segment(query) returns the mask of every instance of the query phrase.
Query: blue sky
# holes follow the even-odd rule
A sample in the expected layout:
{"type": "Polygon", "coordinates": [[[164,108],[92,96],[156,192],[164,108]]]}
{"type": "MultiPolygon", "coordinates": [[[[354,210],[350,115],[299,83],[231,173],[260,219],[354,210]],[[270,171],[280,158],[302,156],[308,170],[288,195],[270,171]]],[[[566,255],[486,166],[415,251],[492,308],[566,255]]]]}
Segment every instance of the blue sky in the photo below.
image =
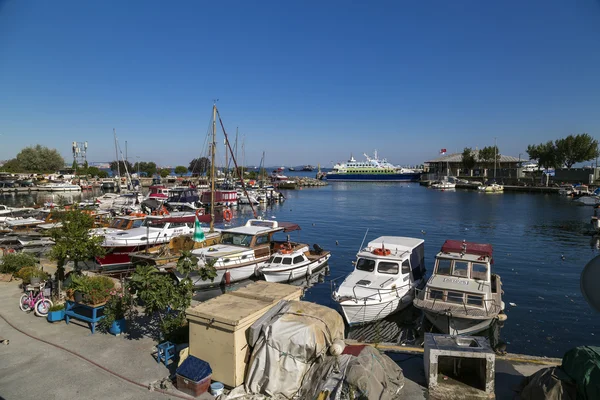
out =
{"type": "Polygon", "coordinates": [[[0,160],[14,157],[21,148],[38,143],[58,149],[69,161],[71,141],[89,141],[88,160],[107,161],[115,159],[111,129],[116,128],[122,148],[127,139],[129,159],[152,160],[164,165],[186,165],[194,157],[205,155],[204,143],[211,116],[212,99],[216,99],[228,133],[234,135],[237,126],[244,141],[245,163],[258,164],[264,150],[267,165],[324,165],[377,149],[380,155],[397,164],[415,164],[436,157],[441,147],[453,151],[493,144],[496,136],[501,153],[524,157],[527,145],[586,131],[596,137],[600,134],[600,4],[597,0],[483,1],[245,1],[33,1],[0,0],[0,160]]]}

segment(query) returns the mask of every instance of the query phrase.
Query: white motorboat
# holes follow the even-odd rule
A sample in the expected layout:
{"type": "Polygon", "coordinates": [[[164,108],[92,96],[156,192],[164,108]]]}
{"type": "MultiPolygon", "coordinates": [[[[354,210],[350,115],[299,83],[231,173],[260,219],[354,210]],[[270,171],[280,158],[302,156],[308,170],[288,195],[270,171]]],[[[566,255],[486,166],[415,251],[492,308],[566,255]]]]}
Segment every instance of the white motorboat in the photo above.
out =
{"type": "Polygon", "coordinates": [[[108,234],[105,235],[102,245],[108,253],[105,256],[96,258],[97,263],[102,267],[121,265],[126,265],[130,263],[130,254],[134,252],[140,251],[152,246],[168,243],[172,238],[183,235],[191,235],[194,231],[194,223],[197,216],[193,213],[172,213],[167,215],[157,216],[148,216],[143,222],[140,227],[108,234]]]}
{"type": "Polygon", "coordinates": [[[251,204],[254,205],[258,205],[260,204],[254,191],[246,191],[246,193],[243,192],[245,191],[239,191],[238,189],[238,204],[243,205],[247,205],[251,204]]]}
{"type": "Polygon", "coordinates": [[[260,270],[259,273],[263,275],[264,279],[269,282],[290,282],[301,278],[310,277],[314,271],[318,271],[326,264],[330,257],[330,252],[324,250],[317,245],[311,250],[308,245],[299,243],[288,242],[282,244],[277,252],[272,255],[271,257],[260,270]]]}
{"type": "MultiPolygon", "coordinates": [[[[250,219],[245,225],[221,231],[221,243],[213,246],[193,250],[192,253],[199,258],[198,265],[201,269],[208,263],[213,263],[217,271],[217,277],[212,281],[202,281],[198,274],[192,273],[190,277],[195,287],[208,287],[221,284],[228,284],[247,279],[255,275],[256,271],[268,261],[274,251],[282,242],[274,242],[272,236],[278,232],[288,232],[299,229],[298,225],[294,224],[269,220],[250,219]]],[[[173,271],[179,281],[184,278],[179,272],[173,271]]]]}
{"type": "Polygon", "coordinates": [[[505,308],[502,299],[502,286],[500,276],[491,273],[492,257],[493,250],[491,244],[480,244],[463,241],[451,240],[446,240],[436,258],[433,273],[423,290],[419,290],[414,302],[414,306],[422,310],[427,318],[439,330],[444,333],[454,335],[466,335],[480,332],[488,328],[494,319],[498,319],[505,308]]]}
{"type": "Polygon", "coordinates": [[[369,242],[367,247],[358,252],[354,270],[333,293],[333,299],[340,304],[344,317],[349,325],[354,325],[379,320],[399,311],[410,305],[414,299],[415,289],[424,285],[424,240],[415,238],[391,236],[382,236],[373,241],[369,242]]]}
{"type": "Polygon", "coordinates": [[[456,188],[456,183],[452,177],[444,177],[443,179],[435,182],[431,184],[431,188],[439,190],[443,190],[454,189],[456,188]]]}
{"type": "Polygon", "coordinates": [[[80,186],[64,182],[53,182],[55,183],[50,183],[43,185],[38,186],[38,190],[41,191],[48,191],[53,192],[57,191],[61,192],[72,191],[80,191],[82,190],[80,186]]]}

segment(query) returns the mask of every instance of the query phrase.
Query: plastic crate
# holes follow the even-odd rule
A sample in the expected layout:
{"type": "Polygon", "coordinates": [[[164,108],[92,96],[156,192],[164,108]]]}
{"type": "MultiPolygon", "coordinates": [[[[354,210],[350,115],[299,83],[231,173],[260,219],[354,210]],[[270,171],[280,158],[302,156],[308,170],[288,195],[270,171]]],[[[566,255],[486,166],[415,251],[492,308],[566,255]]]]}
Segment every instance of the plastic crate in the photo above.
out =
{"type": "Polygon", "coordinates": [[[191,396],[196,397],[206,392],[210,386],[212,375],[212,370],[209,364],[206,362],[193,356],[188,356],[176,371],[177,381],[177,389],[191,396]]]}

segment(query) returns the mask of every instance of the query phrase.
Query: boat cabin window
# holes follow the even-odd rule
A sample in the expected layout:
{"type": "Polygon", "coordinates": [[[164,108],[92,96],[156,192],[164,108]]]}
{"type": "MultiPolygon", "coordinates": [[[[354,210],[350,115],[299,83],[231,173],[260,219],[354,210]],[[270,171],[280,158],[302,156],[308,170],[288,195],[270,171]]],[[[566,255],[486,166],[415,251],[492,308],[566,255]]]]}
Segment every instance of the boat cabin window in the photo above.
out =
{"type": "Polygon", "coordinates": [[[463,302],[464,294],[460,292],[448,291],[446,301],[449,302],[454,303],[458,303],[462,304],[463,302]]]}
{"type": "Polygon", "coordinates": [[[282,264],[287,265],[291,265],[292,263],[292,258],[290,257],[285,257],[284,259],[283,257],[283,260],[282,264]]]}
{"type": "Polygon", "coordinates": [[[470,263],[463,261],[454,261],[454,267],[452,275],[455,276],[468,278],[468,264],[470,263]]]}
{"type": "Polygon", "coordinates": [[[119,218],[114,220],[113,220],[110,225],[110,228],[116,228],[116,229],[120,228],[124,221],[124,220],[119,218]]]}
{"type": "Polygon", "coordinates": [[[452,261],[448,259],[438,259],[438,262],[437,269],[436,273],[440,275],[451,275],[450,270],[451,272],[451,263],[452,261]]]}
{"type": "Polygon", "coordinates": [[[483,296],[470,294],[467,294],[467,305],[476,306],[483,306],[483,296]]]}
{"type": "Polygon", "coordinates": [[[303,262],[303,257],[304,256],[300,255],[293,258],[293,263],[295,264],[303,262]]]}
{"type": "Polygon", "coordinates": [[[257,236],[256,241],[256,245],[264,244],[269,242],[269,240],[268,235],[260,235],[262,236],[257,236]]]}
{"type": "Polygon", "coordinates": [[[397,263],[391,262],[382,261],[378,263],[378,267],[377,271],[380,273],[387,274],[398,274],[399,270],[399,266],[397,263]]]}
{"type": "Polygon", "coordinates": [[[477,280],[481,280],[486,281],[487,279],[487,265],[483,264],[472,263],[472,267],[471,278],[477,280]]]}
{"type": "Polygon", "coordinates": [[[356,265],[356,269],[369,272],[373,272],[374,270],[375,265],[375,261],[371,259],[361,258],[359,258],[356,265]]]}
{"type": "Polygon", "coordinates": [[[274,256],[269,260],[269,263],[273,263],[277,264],[281,263],[282,257],[278,257],[274,256]]]}
{"type": "Polygon", "coordinates": [[[144,227],[158,228],[160,229],[164,228],[167,224],[167,222],[165,222],[158,220],[148,219],[144,221],[145,222],[141,225],[144,227]]]}
{"type": "Polygon", "coordinates": [[[444,294],[442,290],[431,289],[429,293],[429,298],[433,300],[436,299],[442,300],[444,294]]]}
{"type": "Polygon", "coordinates": [[[407,260],[404,260],[402,264],[402,274],[409,274],[410,272],[410,262],[407,258],[407,260]]]}
{"type": "Polygon", "coordinates": [[[252,239],[252,235],[248,235],[240,233],[224,232],[222,235],[221,243],[226,244],[230,244],[244,246],[248,247],[250,244],[252,239]]]}

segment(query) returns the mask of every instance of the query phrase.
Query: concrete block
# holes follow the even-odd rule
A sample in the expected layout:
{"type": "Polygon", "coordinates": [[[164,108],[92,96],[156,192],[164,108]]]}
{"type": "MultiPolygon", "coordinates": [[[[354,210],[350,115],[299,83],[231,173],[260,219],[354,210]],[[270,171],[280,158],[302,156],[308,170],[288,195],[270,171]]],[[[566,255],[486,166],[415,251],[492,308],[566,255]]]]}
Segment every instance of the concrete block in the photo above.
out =
{"type": "Polygon", "coordinates": [[[495,354],[486,338],[473,336],[459,336],[455,337],[448,335],[426,333],[424,347],[424,368],[431,398],[495,398],[495,354]]]}

